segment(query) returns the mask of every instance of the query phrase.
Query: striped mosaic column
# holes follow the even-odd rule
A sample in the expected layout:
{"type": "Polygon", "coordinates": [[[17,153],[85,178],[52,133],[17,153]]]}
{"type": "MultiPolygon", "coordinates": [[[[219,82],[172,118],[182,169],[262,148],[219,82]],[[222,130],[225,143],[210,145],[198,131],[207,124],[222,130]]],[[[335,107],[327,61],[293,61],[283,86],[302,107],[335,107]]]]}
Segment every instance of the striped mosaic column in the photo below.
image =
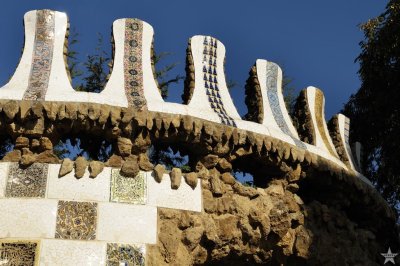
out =
{"type": "Polygon", "coordinates": [[[190,55],[193,59],[194,75],[194,88],[185,94],[189,94],[185,102],[189,107],[189,115],[193,115],[199,117],[212,121],[232,126],[236,126],[236,119],[240,120],[240,117],[234,105],[229,93],[226,83],[224,70],[225,48],[223,44],[215,38],[208,36],[195,36],[190,39],[189,47],[190,55]]]}

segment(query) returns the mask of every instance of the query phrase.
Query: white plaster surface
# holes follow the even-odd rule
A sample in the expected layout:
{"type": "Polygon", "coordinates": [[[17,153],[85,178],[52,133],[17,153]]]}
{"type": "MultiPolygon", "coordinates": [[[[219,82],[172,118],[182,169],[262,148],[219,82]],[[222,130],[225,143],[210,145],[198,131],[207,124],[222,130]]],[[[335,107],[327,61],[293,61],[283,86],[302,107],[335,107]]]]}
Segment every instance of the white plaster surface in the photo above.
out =
{"type": "Polygon", "coordinates": [[[8,171],[9,163],[5,162],[1,162],[0,165],[0,198],[6,197],[5,196],[5,192],[7,183],[8,175],[8,171]]]}
{"type": "Polygon", "coordinates": [[[146,173],[147,177],[148,191],[148,205],[160,207],[194,211],[201,212],[202,208],[201,181],[199,180],[197,185],[195,189],[192,189],[185,181],[183,177],[182,178],[180,187],[177,190],[171,189],[171,185],[170,176],[167,174],[164,175],[161,183],[156,182],[154,178],[150,172],[146,173]]]}
{"type": "Polygon", "coordinates": [[[73,89],[68,77],[63,54],[65,37],[67,26],[67,15],[62,12],[55,12],[55,27],[54,46],[51,70],[49,79],[49,83],[47,91],[45,98],[46,101],[61,101],[88,102],[89,100],[87,92],[77,92],[73,89]]]}
{"type": "Polygon", "coordinates": [[[180,114],[184,115],[188,114],[188,106],[186,105],[176,103],[164,102],[162,106],[162,112],[166,113],[175,114],[180,114]]]}
{"type": "Polygon", "coordinates": [[[357,177],[365,183],[367,184],[373,188],[375,188],[371,181],[365,177],[365,176],[358,172],[355,172],[357,177]]]}
{"type": "Polygon", "coordinates": [[[89,98],[91,102],[103,103],[106,99],[107,104],[112,105],[124,107],[128,107],[128,101],[125,94],[124,82],[124,49],[125,31],[125,27],[126,19],[118,19],[113,22],[113,33],[115,48],[114,60],[112,72],[110,78],[107,83],[103,91],[98,94],[90,94],[89,98]]]}
{"type": "MultiPolygon", "coordinates": [[[[259,81],[260,85],[263,105],[264,119],[262,124],[267,126],[271,126],[276,128],[281,131],[282,131],[276,122],[272,112],[270,103],[268,99],[267,92],[268,88],[267,87],[267,64],[275,64],[266,60],[258,59],[256,61],[257,77],[259,81]]],[[[277,88],[277,96],[279,103],[280,109],[287,126],[293,137],[300,139],[287,111],[282,92],[282,70],[278,65],[277,88]]]]}
{"type": "MultiPolygon", "coordinates": [[[[306,92],[308,102],[313,123],[316,135],[316,146],[322,149],[324,149],[328,151],[328,146],[327,148],[321,136],[322,132],[319,132],[316,119],[315,110],[315,100],[316,92],[317,88],[313,87],[307,87],[306,92]]],[[[329,132],[327,126],[325,119],[325,115],[323,112],[322,117],[323,126],[327,135],[328,142],[331,147],[332,150],[336,156],[338,156],[335,148],[329,134],[327,133],[329,132]]],[[[325,103],[325,99],[323,99],[322,108],[322,109],[324,113],[325,103]]]]}
{"type": "Polygon", "coordinates": [[[25,13],[24,17],[25,37],[25,41],[23,53],[21,57],[18,65],[12,77],[8,83],[0,89],[0,99],[5,99],[22,100],[24,93],[28,86],[30,72],[33,55],[34,41],[35,37],[36,15],[36,10],[25,13]]]}
{"type": "Polygon", "coordinates": [[[47,198],[69,200],[88,201],[99,201],[108,202],[110,193],[110,184],[111,168],[105,167],[101,173],[95,178],[90,178],[88,169],[87,168],[85,174],[82,178],[78,179],[74,177],[74,171],[62,177],[58,177],[59,170],[61,165],[59,164],[49,164],[48,173],[47,198]]]}
{"type": "MultiPolygon", "coordinates": [[[[227,87],[226,83],[226,79],[224,69],[224,63],[226,51],[224,46],[223,43],[218,40],[217,41],[217,79],[219,87],[219,90],[224,107],[229,116],[233,119],[236,119],[241,120],[241,118],[237,111],[236,107],[235,107],[227,87]]],[[[201,73],[203,72],[199,72],[197,73],[201,73]]]]}
{"type": "Polygon", "coordinates": [[[151,206],[141,205],[135,205],[116,203],[99,203],[98,210],[97,239],[110,242],[125,243],[132,243],[155,244],[157,240],[157,208],[151,206]]]}
{"type": "Polygon", "coordinates": [[[151,46],[153,39],[154,32],[153,27],[149,24],[143,21],[142,47],[142,59],[143,81],[144,95],[147,101],[148,109],[153,110],[164,103],[155,81],[152,69],[151,62],[151,46]]]}
{"type": "MultiPolygon", "coordinates": [[[[189,115],[201,118],[207,120],[220,123],[220,119],[210,106],[204,85],[203,76],[203,46],[204,36],[199,35],[191,37],[191,49],[194,63],[195,73],[195,86],[192,97],[188,105],[189,106],[188,113],[189,115]]],[[[225,55],[225,48],[223,44],[218,41],[217,50],[217,70],[219,90],[224,107],[229,116],[234,119],[241,120],[241,119],[234,105],[227,88],[226,85],[223,62],[225,55]]]]}
{"type": "Polygon", "coordinates": [[[271,135],[270,131],[268,127],[264,125],[250,121],[242,120],[235,120],[235,122],[238,128],[239,128],[257,133],[269,136],[271,135]]]}
{"type": "Polygon", "coordinates": [[[82,241],[60,240],[54,240],[44,239],[41,244],[40,259],[39,265],[44,266],[70,266],[74,265],[79,266],[94,266],[105,265],[106,255],[106,243],[97,241],[82,241]]]}
{"type": "Polygon", "coordinates": [[[357,171],[355,164],[355,161],[349,144],[349,140],[345,133],[345,127],[346,121],[348,118],[342,114],[338,114],[338,120],[340,135],[342,139],[342,143],[344,144],[346,154],[349,159],[350,167],[351,169],[357,171]]]}
{"type": "Polygon", "coordinates": [[[56,225],[57,200],[37,199],[0,199],[0,238],[54,238],[56,225]]]}

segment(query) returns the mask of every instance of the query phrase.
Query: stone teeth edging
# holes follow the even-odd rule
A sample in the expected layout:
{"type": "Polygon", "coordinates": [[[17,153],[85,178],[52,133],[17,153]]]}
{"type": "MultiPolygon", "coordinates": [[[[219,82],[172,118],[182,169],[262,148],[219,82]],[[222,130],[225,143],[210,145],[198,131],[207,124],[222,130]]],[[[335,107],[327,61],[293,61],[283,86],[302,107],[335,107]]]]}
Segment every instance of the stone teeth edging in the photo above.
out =
{"type": "MultiPolygon", "coordinates": [[[[5,95],[0,94],[0,98],[7,99],[25,99],[55,101],[71,101],[77,104],[69,104],[59,119],[85,116],[87,106],[91,107],[96,103],[113,105],[123,107],[134,106],[159,112],[188,115],[264,134],[268,134],[276,138],[303,148],[308,148],[303,143],[297,140],[297,135],[292,126],[284,106],[280,106],[278,112],[272,113],[279,130],[254,123],[241,120],[234,105],[227,89],[224,71],[225,47],[221,42],[211,36],[193,36],[189,42],[188,53],[188,66],[189,76],[186,83],[187,87],[184,98],[188,105],[184,105],[164,102],[159,92],[154,76],[151,59],[154,29],[147,23],[137,19],[119,19],[113,23],[114,45],[113,71],[105,88],[101,93],[75,92],[71,86],[65,64],[65,39],[68,34],[68,19],[65,13],[48,10],[29,11],[25,16],[26,36],[25,49],[19,65],[12,79],[4,88],[5,95]],[[286,127],[278,121],[278,116],[285,121],[286,127]],[[132,63],[129,59],[134,57],[138,60],[132,63]],[[125,88],[117,93],[114,88],[125,88]],[[204,94],[210,90],[211,96],[204,94]],[[20,81],[26,82],[22,87],[20,81]]],[[[316,94],[319,101],[310,100],[307,106],[316,108],[312,108],[310,121],[313,126],[307,124],[311,133],[303,139],[331,154],[324,157],[336,157],[337,155],[326,129],[326,124],[323,115],[323,97],[318,90],[316,94]]],[[[21,114],[21,118],[25,118],[31,111],[36,116],[41,116],[40,111],[42,105],[48,107],[52,104],[38,103],[27,105],[21,114]]],[[[268,62],[269,66],[276,66],[278,70],[276,80],[279,105],[283,105],[280,89],[280,80],[281,76],[278,65],[268,62]]],[[[91,118],[100,117],[104,125],[108,109],[94,113],[92,108],[88,113],[91,118]]],[[[111,117],[112,125],[118,123],[118,117],[111,117]]],[[[38,120],[38,124],[31,132],[42,126],[43,120],[38,120]]],[[[15,106],[9,106],[10,117],[15,110],[15,106]]],[[[269,100],[267,104],[262,104],[264,109],[273,105],[269,100]]],[[[268,97],[262,94],[259,100],[266,101],[268,97]]],[[[266,60],[257,60],[256,66],[262,64],[266,60]]],[[[269,118],[265,114],[263,110],[263,119],[269,118]]],[[[263,87],[264,82],[257,82],[263,87]]],[[[318,154],[324,156],[324,152],[318,154]]]]}

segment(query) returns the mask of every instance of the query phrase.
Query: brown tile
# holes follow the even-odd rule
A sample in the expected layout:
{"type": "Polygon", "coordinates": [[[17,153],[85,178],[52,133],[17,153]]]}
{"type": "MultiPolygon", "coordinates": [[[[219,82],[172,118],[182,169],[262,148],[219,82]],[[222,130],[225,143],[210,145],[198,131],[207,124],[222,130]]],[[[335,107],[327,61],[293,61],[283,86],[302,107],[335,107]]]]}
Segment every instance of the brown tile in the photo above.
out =
{"type": "Polygon", "coordinates": [[[0,240],[0,265],[25,266],[33,266],[38,264],[38,260],[39,254],[38,256],[39,243],[32,241],[26,241],[4,240],[0,240]]]}
{"type": "Polygon", "coordinates": [[[107,246],[107,257],[106,266],[118,266],[122,265],[131,266],[145,266],[145,247],[143,246],[130,245],[126,244],[122,244],[109,243],[107,246]]]}
{"type": "Polygon", "coordinates": [[[48,168],[48,164],[35,163],[28,167],[24,169],[20,168],[18,163],[12,163],[9,167],[8,181],[6,189],[6,197],[37,197],[41,198],[45,197],[47,178],[48,168]]]}
{"type": "Polygon", "coordinates": [[[55,237],[63,239],[86,240],[94,240],[96,236],[97,214],[97,203],[84,202],[66,201],[59,201],[58,206],[57,215],[56,230],[55,237]]]}
{"type": "Polygon", "coordinates": [[[146,178],[143,172],[140,172],[137,176],[133,178],[125,177],[120,175],[120,169],[112,169],[111,186],[111,194],[110,201],[115,202],[119,202],[135,204],[146,204],[147,189],[147,185],[146,178]]]}
{"type": "Polygon", "coordinates": [[[46,10],[38,10],[37,12],[36,29],[32,64],[29,79],[29,84],[23,96],[23,100],[44,100],[48,85],[50,74],[54,44],[55,18],[54,11],[46,10]]]}

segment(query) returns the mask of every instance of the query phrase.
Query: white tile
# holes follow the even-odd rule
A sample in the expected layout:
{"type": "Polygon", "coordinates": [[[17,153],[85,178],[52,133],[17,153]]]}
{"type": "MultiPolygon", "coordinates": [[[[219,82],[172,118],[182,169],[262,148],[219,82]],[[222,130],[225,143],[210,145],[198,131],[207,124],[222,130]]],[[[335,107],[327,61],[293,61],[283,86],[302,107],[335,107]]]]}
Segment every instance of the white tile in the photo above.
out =
{"type": "Polygon", "coordinates": [[[9,163],[0,163],[0,198],[6,197],[5,196],[6,184],[7,184],[8,172],[9,163]]]}
{"type": "Polygon", "coordinates": [[[102,242],[94,241],[87,241],[55,240],[50,240],[46,239],[42,241],[40,256],[40,261],[39,265],[44,266],[51,266],[55,265],[60,266],[69,266],[73,265],[80,266],[94,266],[105,265],[106,251],[106,243],[102,242]]]}
{"type": "Polygon", "coordinates": [[[99,203],[98,210],[97,239],[110,242],[125,243],[132,243],[155,244],[157,237],[157,210],[155,207],[124,204],[118,203],[99,203]]]}
{"type": "Polygon", "coordinates": [[[58,175],[60,167],[60,164],[49,164],[49,171],[47,193],[47,198],[70,200],[93,201],[109,201],[110,187],[111,168],[105,167],[101,173],[95,178],[90,178],[87,168],[85,174],[82,178],[78,179],[74,177],[74,171],[60,178],[58,175]]]}
{"type": "Polygon", "coordinates": [[[28,85],[31,68],[33,57],[33,53],[35,37],[36,19],[36,10],[28,11],[24,16],[24,26],[25,30],[24,47],[23,52],[18,65],[13,75],[8,83],[0,89],[0,99],[8,99],[21,100],[28,85]]]}
{"type": "Polygon", "coordinates": [[[53,238],[55,234],[56,220],[57,204],[57,200],[35,199],[0,199],[0,238],[14,238],[22,237],[25,238],[53,238]]]}
{"type": "Polygon", "coordinates": [[[164,175],[161,183],[156,182],[149,172],[147,175],[148,181],[147,180],[148,188],[148,205],[162,207],[177,209],[194,211],[201,212],[202,210],[202,203],[201,188],[200,179],[195,189],[192,189],[185,181],[183,177],[182,178],[180,187],[176,190],[171,189],[171,185],[170,176],[167,174],[164,175]]]}

